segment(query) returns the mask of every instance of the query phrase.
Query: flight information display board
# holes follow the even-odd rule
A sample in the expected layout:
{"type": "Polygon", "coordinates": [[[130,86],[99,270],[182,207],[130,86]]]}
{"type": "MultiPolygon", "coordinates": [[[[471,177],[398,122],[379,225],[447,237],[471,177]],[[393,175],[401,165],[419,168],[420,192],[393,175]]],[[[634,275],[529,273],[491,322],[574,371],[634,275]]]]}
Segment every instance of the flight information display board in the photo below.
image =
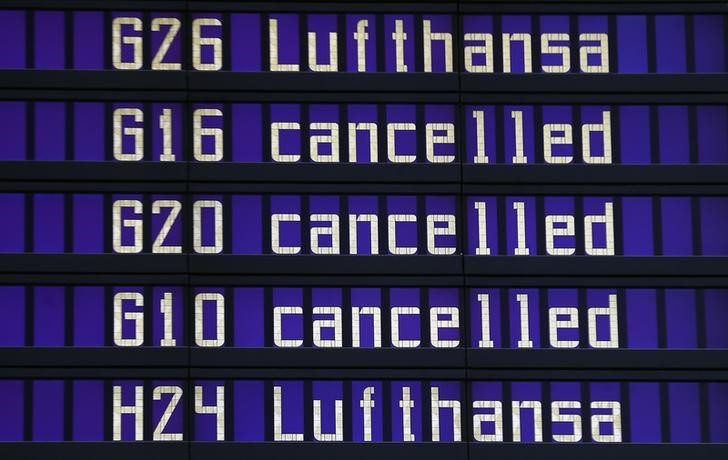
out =
{"type": "Polygon", "coordinates": [[[157,460],[378,457],[422,460],[480,458],[685,458],[728,458],[728,107],[728,6],[715,0],[696,2],[477,2],[218,2],[69,0],[63,7],[34,0],[6,0],[0,14],[0,458],[90,458],[157,460]]]}

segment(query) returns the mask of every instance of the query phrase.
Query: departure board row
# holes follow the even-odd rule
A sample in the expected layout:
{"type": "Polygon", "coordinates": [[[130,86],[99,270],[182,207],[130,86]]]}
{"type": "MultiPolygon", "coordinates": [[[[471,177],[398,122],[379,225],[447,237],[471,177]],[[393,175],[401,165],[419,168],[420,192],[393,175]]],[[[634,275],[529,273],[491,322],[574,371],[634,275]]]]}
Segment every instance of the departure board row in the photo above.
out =
{"type": "Polygon", "coordinates": [[[4,316],[0,328],[0,347],[179,347],[188,346],[214,348],[332,348],[405,349],[409,348],[550,349],[659,349],[728,348],[728,289],[572,288],[344,287],[266,287],[98,286],[15,286],[0,286],[0,310],[4,316]]]}
{"type": "Polygon", "coordinates": [[[151,441],[302,442],[405,442],[628,443],[719,443],[728,441],[728,422],[723,415],[728,408],[728,382],[632,382],[388,380],[164,380],[4,380],[0,381],[0,441],[151,441]]]}
{"type": "Polygon", "coordinates": [[[459,162],[478,165],[499,164],[532,164],[563,165],[728,163],[728,105],[464,105],[462,115],[454,104],[357,104],[243,103],[103,102],[1,101],[0,106],[0,136],[4,142],[0,160],[159,162],[191,161],[200,162],[283,163],[330,163],[449,164],[459,162]]]}
{"type": "Polygon", "coordinates": [[[663,256],[728,255],[728,236],[723,230],[728,224],[728,196],[552,196],[348,195],[234,194],[194,195],[66,193],[0,193],[0,215],[8,216],[0,229],[0,253],[108,253],[296,255],[384,255],[571,256],[663,256]]]}
{"type": "Polygon", "coordinates": [[[285,13],[191,12],[187,18],[184,12],[4,10],[0,13],[1,69],[107,69],[175,71],[179,70],[253,72],[439,73],[456,72],[479,74],[506,73],[709,73],[726,71],[726,16],[718,14],[688,15],[669,14],[569,15],[487,14],[357,13],[285,13]]]}

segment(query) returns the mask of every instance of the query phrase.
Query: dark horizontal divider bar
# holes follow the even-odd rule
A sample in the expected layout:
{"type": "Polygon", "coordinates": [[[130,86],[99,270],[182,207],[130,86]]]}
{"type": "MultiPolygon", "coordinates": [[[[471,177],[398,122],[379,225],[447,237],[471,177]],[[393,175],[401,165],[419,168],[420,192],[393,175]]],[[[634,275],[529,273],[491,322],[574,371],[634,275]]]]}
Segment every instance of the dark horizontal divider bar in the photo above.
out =
{"type": "Polygon", "coordinates": [[[455,460],[495,458],[522,460],[536,458],[567,460],[612,460],[617,457],[623,460],[642,460],[646,458],[659,458],[663,460],[714,460],[728,456],[728,444],[637,444],[577,443],[573,444],[541,443],[535,444],[513,443],[355,443],[274,442],[248,443],[220,442],[48,442],[9,442],[0,444],[0,456],[7,460],[47,459],[60,460],[77,460],[81,458],[103,458],[107,460],[184,460],[194,458],[213,458],[219,460],[237,460],[241,458],[275,460],[306,459],[337,460],[344,458],[351,460],[369,460],[373,458],[395,458],[403,460],[455,460]]]}
{"type": "Polygon", "coordinates": [[[147,71],[95,70],[1,70],[0,75],[0,88],[10,88],[14,89],[25,88],[58,89],[88,89],[92,90],[107,89],[172,90],[183,91],[187,89],[187,83],[188,73],[183,71],[147,71]]]}
{"type": "Polygon", "coordinates": [[[457,183],[427,183],[409,182],[391,183],[385,182],[376,184],[364,182],[334,183],[293,183],[289,182],[249,183],[244,181],[223,183],[213,182],[190,182],[188,192],[193,193],[270,193],[277,194],[292,193],[315,194],[405,194],[409,195],[416,194],[445,194],[456,195],[461,193],[461,185],[457,183]]]}
{"type": "Polygon", "coordinates": [[[725,13],[726,9],[725,4],[719,0],[705,0],[690,2],[683,0],[660,0],[659,2],[646,0],[619,1],[591,0],[544,0],[537,2],[530,0],[493,1],[475,0],[459,0],[461,14],[476,13],[520,13],[524,14],[545,13],[582,13],[586,14],[621,13],[658,13],[662,14],[677,13],[725,13]]]}
{"type": "Polygon", "coordinates": [[[549,288],[560,287],[572,288],[577,287],[612,287],[616,286],[628,288],[633,287],[644,287],[693,288],[728,288],[728,276],[711,276],[707,277],[675,276],[664,277],[652,276],[629,277],[625,276],[559,276],[543,275],[532,277],[526,277],[519,275],[508,276],[491,275],[487,276],[465,276],[465,286],[470,287],[545,287],[549,288]]]}
{"type": "MultiPolygon", "coordinates": [[[[458,275],[446,275],[430,276],[423,278],[419,276],[394,276],[377,274],[362,276],[344,274],[330,275],[307,275],[296,274],[292,275],[250,275],[246,276],[230,275],[191,275],[189,283],[194,286],[224,286],[228,285],[241,286],[292,286],[340,286],[347,287],[368,286],[385,287],[389,286],[396,287],[410,286],[420,287],[425,283],[430,287],[462,287],[462,277],[458,275]]],[[[0,275],[0,283],[3,279],[0,275]]]]}
{"type": "Polygon", "coordinates": [[[395,12],[399,13],[416,12],[439,13],[457,13],[457,2],[453,0],[428,0],[424,1],[410,0],[396,0],[392,2],[385,0],[363,1],[355,1],[327,0],[312,2],[279,1],[275,0],[271,2],[232,2],[227,0],[217,1],[188,1],[190,11],[233,11],[256,12],[353,12],[369,13],[384,12],[395,12]]]}
{"type": "Polygon", "coordinates": [[[210,256],[200,255],[189,255],[190,273],[203,274],[275,275],[299,275],[303,274],[332,275],[344,274],[351,275],[427,275],[431,276],[458,275],[462,273],[462,262],[460,256],[328,256],[324,257],[301,255],[303,256],[279,256],[275,255],[251,256],[221,255],[210,256]]]}
{"type": "Polygon", "coordinates": [[[4,460],[70,460],[93,459],[116,460],[186,460],[191,459],[189,453],[190,447],[188,442],[146,442],[138,441],[136,442],[0,442],[0,457],[4,460]]]}
{"type": "MultiPolygon", "coordinates": [[[[0,379],[126,379],[176,379],[183,380],[189,378],[189,367],[183,367],[165,368],[153,367],[80,367],[61,366],[57,367],[0,367],[0,379]]],[[[0,454],[0,458],[6,459],[0,454]]]]}
{"type": "Polygon", "coordinates": [[[321,349],[314,348],[304,349],[250,348],[221,348],[217,349],[192,347],[190,351],[190,366],[195,367],[223,367],[294,368],[460,368],[466,367],[466,350],[461,348],[441,349],[321,349]]]}
{"type": "Polygon", "coordinates": [[[610,104],[619,104],[623,105],[636,104],[682,104],[686,105],[693,104],[728,104],[728,93],[694,93],[676,92],[647,94],[617,93],[602,94],[596,93],[543,93],[534,91],[527,93],[501,92],[497,93],[476,93],[464,92],[460,93],[462,104],[553,104],[557,105],[570,104],[593,104],[597,105],[610,104]]]}
{"type": "MultiPolygon", "coordinates": [[[[185,193],[188,188],[186,182],[160,182],[156,181],[136,182],[116,182],[112,181],[92,182],[59,179],[54,181],[46,180],[41,181],[21,180],[0,180],[0,192],[76,192],[80,193],[87,192],[130,193],[185,193]]],[[[0,168],[2,168],[2,162],[0,162],[0,168]]]]}
{"type": "Polygon", "coordinates": [[[678,195],[689,196],[701,195],[705,196],[728,195],[728,185],[704,184],[669,184],[665,183],[659,184],[613,184],[601,183],[592,184],[578,183],[574,184],[540,183],[533,184],[524,182],[523,184],[464,184],[463,191],[464,195],[475,194],[529,195],[657,195],[674,196],[678,195]]]}
{"type": "Polygon", "coordinates": [[[369,460],[376,458],[406,460],[464,460],[469,459],[467,443],[355,443],[351,442],[343,443],[321,443],[307,442],[275,443],[271,442],[257,443],[218,443],[192,442],[190,454],[194,458],[200,458],[222,460],[238,460],[242,458],[260,460],[287,460],[294,459],[307,460],[311,459],[328,460],[369,460]]]}
{"type": "MultiPolygon", "coordinates": [[[[443,103],[456,104],[460,101],[459,93],[455,92],[364,92],[348,91],[326,92],[306,92],[292,91],[288,88],[281,88],[280,91],[272,92],[244,91],[195,91],[189,93],[189,102],[276,102],[289,103],[293,102],[310,103],[340,103],[344,102],[355,103],[386,103],[390,104],[399,103],[425,103],[432,104],[443,103]]],[[[712,100],[717,104],[720,100],[712,100]]],[[[728,102],[728,95],[725,99],[728,102]]]]}
{"type": "Polygon", "coordinates": [[[504,277],[508,276],[641,277],[728,277],[728,257],[625,257],[571,256],[567,257],[545,256],[522,257],[508,256],[338,256],[232,255],[94,254],[0,254],[0,273],[111,273],[150,274],[154,273],[212,275],[347,275],[448,276],[471,275],[504,277]]]}
{"type": "Polygon", "coordinates": [[[158,71],[5,70],[0,73],[0,88],[15,89],[27,88],[46,89],[123,89],[213,91],[268,91],[279,92],[282,87],[290,91],[307,91],[318,92],[325,87],[328,91],[361,92],[427,92],[520,93],[529,92],[566,94],[591,93],[657,94],[670,92],[704,94],[728,92],[728,74],[621,74],[585,75],[579,74],[557,75],[527,74],[430,74],[418,73],[396,74],[315,73],[234,72],[158,71]]]}
{"type": "Polygon", "coordinates": [[[468,380],[482,380],[543,381],[601,381],[612,382],[631,381],[657,382],[661,381],[670,382],[685,382],[708,381],[724,382],[728,380],[728,370],[680,370],[630,369],[525,369],[468,369],[468,380]]]}
{"type": "Polygon", "coordinates": [[[640,369],[645,370],[674,369],[707,370],[728,370],[728,350],[623,350],[611,349],[607,350],[591,349],[523,349],[513,350],[491,349],[466,349],[468,368],[501,369],[606,369],[640,369]]]}
{"type": "Polygon", "coordinates": [[[464,256],[464,270],[467,275],[522,276],[608,276],[695,276],[728,276],[728,257],[671,257],[667,256],[647,257],[635,257],[617,256],[613,257],[581,256],[557,257],[542,256],[526,257],[496,256],[464,256]]]}
{"type": "Polygon", "coordinates": [[[0,367],[55,367],[59,366],[84,367],[184,367],[189,366],[189,349],[185,347],[170,347],[166,348],[150,347],[127,347],[123,348],[113,347],[98,348],[94,347],[2,347],[0,351],[0,367]]]}
{"type": "Polygon", "coordinates": [[[449,369],[536,370],[542,369],[561,370],[577,369],[584,370],[728,370],[728,350],[531,350],[475,349],[332,349],[208,348],[188,347],[166,348],[145,347],[141,348],[46,347],[0,348],[0,367],[22,368],[45,367],[74,367],[91,368],[95,367],[178,368],[242,368],[275,369],[279,368],[300,369],[449,369]]]}
{"type": "MultiPolygon", "coordinates": [[[[193,286],[299,286],[388,287],[420,287],[424,283],[432,287],[459,287],[463,285],[462,275],[443,275],[433,276],[401,275],[394,276],[377,274],[364,276],[342,274],[328,275],[303,275],[299,274],[287,275],[200,275],[149,273],[26,273],[0,273],[0,285],[137,285],[170,286],[189,284],[193,286]]],[[[650,288],[728,288],[728,276],[631,276],[578,276],[570,275],[562,276],[540,275],[525,277],[521,275],[502,276],[492,275],[488,276],[465,276],[465,287],[555,287],[576,288],[580,287],[593,288],[599,287],[650,288]]]]}
{"type": "MultiPolygon", "coordinates": [[[[187,100],[188,93],[181,89],[174,91],[127,89],[104,89],[100,90],[68,89],[6,89],[0,88],[0,100],[33,101],[140,101],[163,102],[183,102],[187,100]]],[[[215,102],[218,99],[207,99],[215,102]]],[[[225,95],[228,93],[220,93],[225,95]]]]}
{"type": "Polygon", "coordinates": [[[296,73],[262,72],[249,73],[243,72],[189,72],[189,91],[217,91],[221,90],[244,91],[266,91],[279,92],[283,87],[288,91],[320,91],[323,87],[329,91],[386,92],[457,92],[459,88],[457,73],[440,74],[410,73],[393,74],[389,73],[360,74],[354,73],[296,73]]]}
{"type": "MultiPolygon", "coordinates": [[[[292,164],[270,163],[249,164],[233,163],[190,163],[190,181],[209,182],[233,182],[256,183],[284,182],[295,183],[407,183],[460,183],[460,165],[455,163],[446,165],[414,164],[354,164],[350,163],[332,164],[292,164]]],[[[728,184],[728,166],[725,179],[728,184]]]]}
{"type": "Polygon", "coordinates": [[[0,379],[169,379],[188,380],[225,379],[338,380],[401,380],[406,379],[419,380],[499,381],[598,381],[619,382],[623,381],[670,382],[728,382],[728,369],[575,369],[563,369],[551,368],[529,369],[427,368],[342,368],[309,368],[181,367],[77,367],[61,366],[57,367],[0,367],[0,379]]]}
{"type": "Polygon", "coordinates": [[[481,92],[485,93],[518,92],[559,93],[565,94],[576,93],[619,93],[648,94],[678,92],[683,93],[725,93],[728,89],[728,74],[571,74],[559,75],[537,74],[475,74],[461,73],[461,92],[481,92]]]}
{"type": "MultiPolygon", "coordinates": [[[[728,185],[728,165],[469,165],[461,165],[456,163],[444,165],[430,164],[361,164],[343,163],[337,164],[231,163],[137,162],[8,161],[0,163],[0,181],[158,182],[187,182],[189,169],[189,181],[254,184],[278,182],[294,184],[323,183],[444,183],[476,185],[516,184],[523,188],[524,184],[535,186],[544,184],[555,185],[639,185],[645,187],[652,185],[692,185],[703,187],[714,185],[728,185]]],[[[631,192],[632,186],[622,192],[631,192]]]]}
{"type": "Polygon", "coordinates": [[[456,104],[460,102],[467,104],[626,104],[728,104],[728,93],[700,93],[678,92],[647,94],[619,93],[602,94],[598,93],[578,93],[508,92],[491,93],[451,92],[429,92],[409,93],[340,91],[336,92],[309,92],[291,91],[286,88],[276,92],[242,91],[218,91],[213,89],[206,91],[185,92],[180,90],[164,90],[109,89],[99,90],[69,89],[4,89],[0,87],[0,100],[18,100],[23,101],[44,100],[59,101],[95,101],[208,102],[295,103],[401,103],[456,104]]]}
{"type": "Polygon", "coordinates": [[[132,255],[122,254],[0,254],[0,273],[58,273],[62,274],[73,273],[115,273],[148,274],[160,273],[173,274],[187,274],[187,255],[149,254],[136,254],[132,255]]]}
{"type": "Polygon", "coordinates": [[[57,161],[7,161],[0,163],[0,180],[21,181],[80,181],[141,182],[187,182],[187,164],[183,162],[127,162],[115,161],[111,162],[57,161]]]}
{"type": "Polygon", "coordinates": [[[640,460],[649,459],[672,460],[712,460],[728,457],[728,444],[703,444],[679,443],[659,444],[579,443],[573,444],[545,443],[533,444],[511,443],[473,443],[468,444],[470,459],[498,459],[523,460],[536,458],[553,460],[613,460],[617,457],[621,460],[640,460]]]}
{"type": "Polygon", "coordinates": [[[683,185],[694,184],[699,185],[728,184],[728,165],[532,165],[477,165],[465,164],[463,168],[463,182],[469,184],[618,184],[641,185],[660,184],[683,185]]]}
{"type": "Polygon", "coordinates": [[[0,285],[85,285],[158,285],[167,286],[184,285],[189,281],[186,273],[176,274],[144,273],[32,273],[25,273],[0,273],[0,285]]]}
{"type": "MultiPolygon", "coordinates": [[[[326,380],[330,379],[347,380],[368,380],[372,379],[391,380],[411,379],[436,380],[462,380],[466,379],[468,371],[464,368],[457,369],[453,368],[446,369],[430,368],[336,368],[249,368],[236,367],[220,368],[203,368],[193,367],[189,369],[191,379],[303,379],[326,380]]],[[[0,367],[0,372],[4,371],[0,367]]],[[[696,374],[696,378],[701,379],[696,374]]]]}

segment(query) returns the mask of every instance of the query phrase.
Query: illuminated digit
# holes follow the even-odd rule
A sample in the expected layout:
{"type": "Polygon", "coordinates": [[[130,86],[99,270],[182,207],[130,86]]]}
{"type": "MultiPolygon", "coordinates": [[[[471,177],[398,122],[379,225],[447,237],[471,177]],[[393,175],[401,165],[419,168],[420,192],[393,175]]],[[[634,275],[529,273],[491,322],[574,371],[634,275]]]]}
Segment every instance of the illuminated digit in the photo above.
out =
{"type": "Polygon", "coordinates": [[[162,153],[160,156],[160,161],[176,161],[175,155],[172,151],[172,109],[164,108],[159,118],[160,128],[162,132],[162,153]]]}
{"type": "Polygon", "coordinates": [[[527,158],[524,154],[524,145],[523,122],[523,111],[511,111],[511,116],[514,121],[515,147],[515,154],[512,158],[512,162],[515,164],[524,164],[528,162],[527,158]]]}
{"type": "Polygon", "coordinates": [[[486,212],[487,208],[485,202],[475,202],[474,207],[477,212],[478,232],[478,246],[476,249],[476,255],[490,255],[492,251],[488,248],[487,235],[487,216],[486,212]]]}
{"type": "Polygon", "coordinates": [[[134,32],[141,32],[143,27],[141,19],[133,17],[118,17],[113,19],[112,24],[112,63],[114,68],[125,70],[139,70],[142,66],[143,53],[142,48],[143,38],[139,36],[122,36],[122,25],[132,25],[134,32]],[[133,61],[124,63],[122,55],[122,45],[131,45],[133,49],[133,61]]]}
{"type": "Polygon", "coordinates": [[[144,153],[144,127],[123,127],[123,117],[130,116],[134,118],[134,122],[139,123],[143,123],[144,119],[144,113],[139,108],[118,108],[113,111],[113,152],[114,158],[120,161],[139,161],[143,159],[144,153]],[[127,153],[123,152],[123,136],[132,136],[134,140],[134,153],[127,153]]]}
{"type": "Polygon", "coordinates": [[[179,30],[182,23],[176,18],[154,18],[151,23],[151,29],[153,32],[157,32],[161,30],[161,26],[170,26],[170,27],[152,61],[151,68],[153,70],[181,70],[181,63],[168,63],[162,62],[167,53],[179,30]]]}
{"type": "Polygon", "coordinates": [[[193,152],[194,158],[198,161],[220,161],[223,157],[223,130],[220,128],[202,128],[203,117],[223,117],[222,111],[217,109],[196,109],[193,113],[193,152]],[[203,136],[212,136],[214,147],[213,153],[209,153],[203,152],[203,136]]]}
{"type": "Polygon", "coordinates": [[[533,348],[533,342],[530,338],[529,321],[529,298],[528,294],[517,294],[516,299],[519,304],[521,332],[521,337],[518,342],[518,348],[533,348]]]}
{"type": "Polygon", "coordinates": [[[474,110],[471,116],[475,119],[476,129],[476,154],[474,158],[474,163],[479,164],[487,164],[489,161],[486,150],[485,143],[485,112],[482,110],[474,110]]]}
{"type": "Polygon", "coordinates": [[[193,246],[195,253],[202,254],[216,254],[222,252],[223,248],[223,226],[222,203],[215,200],[200,200],[193,203],[193,246]],[[202,238],[202,209],[213,209],[214,218],[214,244],[210,246],[203,245],[202,238]]]}
{"type": "Polygon", "coordinates": [[[165,347],[172,346],[176,346],[176,341],[173,337],[173,294],[170,292],[165,292],[160,302],[160,311],[163,316],[163,337],[160,342],[160,346],[165,347]]]}
{"type": "Polygon", "coordinates": [[[216,404],[213,406],[205,406],[203,400],[203,386],[195,386],[194,407],[195,413],[200,414],[214,414],[216,417],[216,441],[225,441],[225,399],[224,386],[216,386],[216,404]]]}
{"type": "Polygon", "coordinates": [[[494,348],[494,343],[491,338],[490,319],[490,313],[489,294],[477,294],[477,300],[480,304],[481,318],[481,339],[478,343],[478,348],[494,348]]]}
{"type": "Polygon", "coordinates": [[[162,208],[169,208],[170,212],[152,246],[152,253],[181,253],[182,249],[181,246],[164,246],[164,242],[176,220],[181,210],[182,206],[180,202],[175,200],[155,200],[152,205],[152,214],[160,214],[162,208]]]}
{"type": "Polygon", "coordinates": [[[112,242],[113,250],[118,253],[138,253],[142,251],[143,243],[143,224],[142,219],[121,219],[122,208],[131,208],[135,214],[140,215],[143,210],[142,203],[137,200],[116,200],[112,206],[112,242]],[[129,245],[124,245],[122,239],[122,228],[133,229],[133,244],[129,245]]]}
{"type": "Polygon", "coordinates": [[[514,250],[514,255],[529,255],[530,251],[528,247],[527,248],[526,235],[525,202],[513,202],[513,208],[516,212],[517,234],[517,246],[514,250]]]}
{"type": "Polygon", "coordinates": [[[224,345],[225,339],[225,299],[223,295],[218,293],[200,293],[195,296],[194,302],[195,306],[195,343],[201,347],[220,347],[224,345]],[[216,339],[205,339],[203,334],[204,328],[204,314],[203,309],[205,301],[215,301],[215,311],[216,339]]]}
{"type": "Polygon", "coordinates": [[[201,37],[201,27],[206,26],[222,27],[221,20],[214,18],[199,18],[192,21],[192,61],[194,70],[207,71],[216,71],[222,68],[223,54],[222,39],[215,37],[201,37]],[[202,46],[212,46],[213,63],[202,63],[202,46]]]}
{"type": "Polygon", "coordinates": [[[144,310],[135,312],[123,312],[123,302],[126,300],[134,301],[135,306],[143,309],[144,305],[144,298],[141,293],[133,292],[119,292],[114,295],[113,302],[113,339],[115,345],[124,347],[133,346],[141,346],[144,341],[144,310]],[[123,320],[133,321],[134,327],[134,338],[123,338],[123,320]]]}
{"type": "Polygon", "coordinates": [[[157,401],[161,400],[163,394],[171,394],[172,398],[163,413],[153,433],[153,441],[183,441],[183,433],[162,433],[172,416],[183,394],[182,388],[178,386],[160,386],[153,389],[153,400],[157,401]]]}

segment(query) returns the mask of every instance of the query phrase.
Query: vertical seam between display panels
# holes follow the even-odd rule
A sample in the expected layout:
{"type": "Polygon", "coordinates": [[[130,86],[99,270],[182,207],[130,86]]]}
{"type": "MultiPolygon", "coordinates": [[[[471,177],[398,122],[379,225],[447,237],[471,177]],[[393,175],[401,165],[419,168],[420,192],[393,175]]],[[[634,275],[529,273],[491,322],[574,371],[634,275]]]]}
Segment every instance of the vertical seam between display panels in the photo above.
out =
{"type": "Polygon", "coordinates": [[[459,151],[456,157],[459,164],[459,195],[456,199],[456,212],[459,212],[458,222],[460,227],[458,241],[460,249],[460,288],[459,297],[463,319],[463,328],[461,334],[463,345],[464,382],[461,386],[463,393],[465,419],[464,423],[465,427],[464,433],[465,456],[468,460],[472,459],[470,446],[472,438],[472,430],[470,421],[472,417],[471,400],[472,385],[470,379],[469,347],[471,343],[470,332],[470,308],[466,282],[465,259],[467,239],[465,235],[467,228],[465,221],[466,208],[465,204],[466,200],[464,190],[464,167],[466,159],[465,125],[464,108],[462,94],[462,70],[464,62],[463,16],[461,12],[461,0],[457,0],[455,14],[455,30],[457,51],[455,55],[457,78],[457,99],[455,117],[457,124],[456,130],[458,137],[456,147],[459,151]]]}
{"type": "Polygon", "coordinates": [[[185,385],[188,396],[186,400],[186,416],[184,420],[187,435],[186,439],[188,460],[192,460],[192,451],[193,399],[193,387],[191,378],[193,317],[191,276],[190,269],[192,241],[192,211],[191,207],[190,174],[191,165],[189,152],[192,132],[191,128],[190,83],[191,53],[191,24],[190,1],[185,0],[184,19],[186,36],[183,44],[185,80],[185,91],[183,115],[183,145],[182,152],[185,163],[185,204],[187,208],[187,216],[185,220],[186,227],[183,233],[187,248],[185,259],[186,263],[185,284],[183,288],[184,310],[183,317],[187,351],[187,377],[185,385]]]}

